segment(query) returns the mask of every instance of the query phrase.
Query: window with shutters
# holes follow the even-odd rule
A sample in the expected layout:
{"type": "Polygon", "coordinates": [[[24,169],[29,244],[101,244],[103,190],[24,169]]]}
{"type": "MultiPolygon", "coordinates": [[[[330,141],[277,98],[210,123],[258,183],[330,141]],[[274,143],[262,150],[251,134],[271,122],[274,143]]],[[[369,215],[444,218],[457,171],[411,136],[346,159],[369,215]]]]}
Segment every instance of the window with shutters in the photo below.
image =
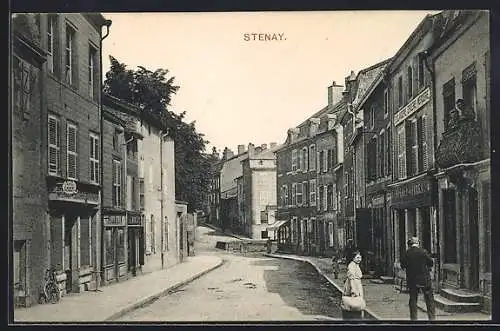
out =
{"type": "Polygon", "coordinates": [[[387,128],[386,140],[386,144],[387,148],[386,150],[387,158],[386,156],[387,162],[386,174],[387,176],[391,175],[392,169],[392,141],[392,137],[390,127],[389,125],[387,128]]]}
{"type": "Polygon", "coordinates": [[[318,188],[318,195],[319,193],[318,202],[318,210],[323,210],[324,206],[324,187],[321,185],[319,185],[318,188]]]}
{"type": "Polygon", "coordinates": [[[370,108],[370,128],[373,129],[375,125],[375,108],[373,104],[370,108]]]}
{"type": "Polygon", "coordinates": [[[332,151],[333,150],[329,149],[327,151],[327,168],[326,166],[327,171],[331,169],[333,165],[332,163],[333,155],[332,151]]]}
{"type": "Polygon", "coordinates": [[[476,73],[475,62],[467,68],[462,72],[462,89],[463,93],[464,107],[465,107],[464,112],[471,111],[475,119],[476,115],[476,73]]]}
{"type": "Polygon", "coordinates": [[[75,37],[76,33],[75,29],[68,24],[66,24],[66,28],[65,51],[65,81],[69,84],[73,85],[77,81],[76,78],[77,71],[76,68],[76,54],[75,50],[76,42],[75,37]]]}
{"type": "Polygon", "coordinates": [[[418,56],[418,87],[420,88],[424,86],[425,84],[425,73],[424,69],[425,63],[424,64],[425,59],[424,55],[420,53],[418,56]]]}
{"type": "Polygon", "coordinates": [[[78,180],[78,148],[77,150],[78,142],[77,135],[78,131],[77,130],[77,126],[71,123],[67,123],[67,134],[66,132],[67,139],[67,156],[66,160],[67,178],[69,179],[78,180]]]}
{"type": "Polygon", "coordinates": [[[113,160],[113,169],[112,184],[113,182],[112,200],[113,206],[116,207],[120,208],[122,205],[122,190],[121,192],[122,184],[122,171],[121,162],[117,160],[113,160]]]}
{"type": "Polygon", "coordinates": [[[401,75],[398,79],[397,85],[398,93],[398,107],[402,107],[403,105],[404,100],[403,93],[403,84],[402,77],[401,75]]]}
{"type": "Polygon", "coordinates": [[[140,209],[143,210],[145,209],[145,191],[144,178],[139,178],[139,199],[140,209]]]}
{"type": "Polygon", "coordinates": [[[297,152],[297,159],[298,157],[297,164],[297,170],[299,171],[303,169],[302,166],[303,168],[303,155],[301,150],[299,149],[297,152]]]}
{"type": "Polygon", "coordinates": [[[309,205],[312,206],[316,206],[316,179],[311,179],[309,182],[309,205]]]}
{"type": "Polygon", "coordinates": [[[427,119],[425,115],[418,118],[417,120],[418,142],[418,151],[419,149],[418,158],[418,167],[419,171],[424,171],[428,169],[428,163],[427,140],[427,126],[426,121],[427,119]]]}
{"type": "Polygon", "coordinates": [[[328,150],[324,150],[323,153],[323,164],[322,168],[323,172],[327,172],[328,170],[328,150]]]}
{"type": "Polygon", "coordinates": [[[379,144],[379,155],[378,153],[377,157],[379,160],[379,172],[378,177],[384,177],[386,172],[387,153],[386,152],[386,134],[384,130],[383,129],[378,140],[379,144]]]}
{"type": "Polygon", "coordinates": [[[389,91],[386,89],[384,92],[384,116],[385,118],[388,114],[389,106],[389,91]]]}
{"type": "Polygon", "coordinates": [[[410,156],[409,165],[409,175],[414,175],[418,173],[419,172],[418,163],[419,154],[418,145],[418,136],[417,121],[418,120],[414,119],[409,122],[409,126],[410,130],[409,135],[410,156]]]}
{"type": "Polygon", "coordinates": [[[47,50],[46,48],[47,54],[47,68],[50,73],[54,73],[54,45],[55,31],[56,17],[52,16],[53,15],[48,15],[47,18],[47,50]]]}
{"type": "Polygon", "coordinates": [[[339,210],[338,205],[338,197],[337,186],[334,182],[334,184],[332,184],[332,210],[335,211],[339,210]]]}
{"type": "Polygon", "coordinates": [[[297,192],[297,186],[296,188],[297,184],[296,183],[292,183],[292,190],[291,194],[292,202],[291,204],[294,206],[298,205],[297,204],[296,194],[297,192]]]}
{"type": "Polygon", "coordinates": [[[306,147],[305,146],[302,150],[302,165],[301,167],[302,171],[307,171],[308,169],[308,148],[306,147]]]}
{"type": "Polygon", "coordinates": [[[309,198],[308,200],[309,194],[309,183],[308,181],[304,181],[302,184],[302,203],[304,206],[308,206],[308,204],[309,198]]]}
{"type": "Polygon", "coordinates": [[[289,187],[286,183],[284,186],[284,206],[290,205],[289,204],[289,187]]]}
{"type": "Polygon", "coordinates": [[[411,66],[410,65],[407,69],[407,100],[411,100],[411,99],[413,96],[413,71],[411,66]]]}
{"type": "Polygon", "coordinates": [[[331,184],[327,186],[327,209],[334,210],[333,199],[334,196],[333,191],[333,185],[331,184]]]}
{"type": "Polygon", "coordinates": [[[444,118],[444,124],[445,132],[449,127],[448,123],[449,121],[450,113],[455,107],[455,79],[453,78],[447,82],[443,85],[443,96],[444,118]]]}
{"type": "Polygon", "coordinates": [[[324,185],[323,194],[323,211],[327,211],[328,209],[329,204],[328,203],[328,189],[327,185],[324,185]]]}
{"type": "Polygon", "coordinates": [[[316,170],[316,152],[315,145],[310,145],[309,150],[309,170],[316,170]]]}
{"type": "Polygon", "coordinates": [[[98,87],[96,78],[97,74],[97,52],[96,48],[89,44],[88,63],[88,84],[89,96],[92,100],[96,101],[97,99],[97,91],[98,87]]]}
{"type": "Polygon", "coordinates": [[[292,165],[292,171],[296,171],[297,169],[297,150],[295,149],[293,150],[292,151],[291,159],[292,165]]]}
{"type": "Polygon", "coordinates": [[[302,183],[296,183],[296,197],[297,205],[300,206],[302,205],[303,201],[302,199],[303,187],[302,183]]]}
{"type": "Polygon", "coordinates": [[[321,172],[323,171],[324,167],[324,152],[322,149],[320,152],[319,150],[318,165],[318,171],[321,172]]]}
{"type": "Polygon", "coordinates": [[[397,155],[398,165],[398,170],[397,175],[398,173],[398,179],[401,179],[406,177],[406,147],[405,126],[401,125],[397,132],[397,143],[398,151],[397,155]]]}
{"type": "Polygon", "coordinates": [[[99,163],[99,139],[98,135],[90,133],[90,181],[94,183],[99,183],[99,168],[100,170],[99,163]]]}
{"type": "Polygon", "coordinates": [[[56,116],[50,115],[48,117],[48,170],[49,174],[54,175],[60,175],[60,128],[60,120],[56,116]]]}

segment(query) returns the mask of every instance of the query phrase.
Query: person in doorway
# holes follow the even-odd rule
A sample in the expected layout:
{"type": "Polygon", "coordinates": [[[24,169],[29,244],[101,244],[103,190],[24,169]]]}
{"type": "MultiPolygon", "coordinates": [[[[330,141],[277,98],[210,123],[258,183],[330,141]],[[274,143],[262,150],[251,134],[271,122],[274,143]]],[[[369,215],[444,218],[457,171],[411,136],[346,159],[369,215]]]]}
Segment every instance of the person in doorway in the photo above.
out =
{"type": "Polygon", "coordinates": [[[431,255],[424,249],[420,247],[420,240],[416,237],[412,237],[408,242],[410,247],[401,258],[401,267],[406,270],[407,285],[409,292],[409,302],[410,316],[411,320],[417,320],[417,301],[419,291],[422,291],[425,300],[428,317],[429,320],[435,320],[435,306],[430,271],[433,265],[433,261],[431,255]]]}

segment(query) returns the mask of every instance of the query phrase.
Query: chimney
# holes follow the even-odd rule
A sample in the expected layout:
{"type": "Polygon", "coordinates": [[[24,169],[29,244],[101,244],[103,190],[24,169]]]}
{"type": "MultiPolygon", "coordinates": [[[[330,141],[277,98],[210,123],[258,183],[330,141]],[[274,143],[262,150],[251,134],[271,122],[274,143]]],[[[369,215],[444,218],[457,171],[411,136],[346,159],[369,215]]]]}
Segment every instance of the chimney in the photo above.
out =
{"type": "Polygon", "coordinates": [[[255,146],[255,153],[258,154],[262,152],[262,147],[261,146],[257,146],[256,148],[255,146]]]}
{"type": "Polygon", "coordinates": [[[262,150],[266,150],[267,148],[267,144],[263,143],[265,144],[261,144],[261,148],[262,150]]]}
{"type": "Polygon", "coordinates": [[[245,151],[245,145],[238,145],[238,155],[243,154],[245,151]]]}
{"type": "Polygon", "coordinates": [[[271,150],[272,149],[276,147],[277,145],[277,143],[275,142],[271,142],[270,145],[271,150]]]}
{"type": "Polygon", "coordinates": [[[226,160],[232,158],[234,156],[234,152],[232,150],[228,149],[227,148],[226,160]]]}
{"type": "Polygon", "coordinates": [[[337,85],[335,81],[333,81],[331,86],[328,87],[328,106],[332,106],[339,102],[342,98],[342,93],[344,89],[345,88],[341,85],[337,85]]]}

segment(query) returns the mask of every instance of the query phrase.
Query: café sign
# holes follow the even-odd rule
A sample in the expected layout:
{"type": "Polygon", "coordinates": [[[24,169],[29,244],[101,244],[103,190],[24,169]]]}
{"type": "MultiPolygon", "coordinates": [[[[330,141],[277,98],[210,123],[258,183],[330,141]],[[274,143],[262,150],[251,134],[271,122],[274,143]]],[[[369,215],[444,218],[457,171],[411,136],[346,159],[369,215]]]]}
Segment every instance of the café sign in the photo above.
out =
{"type": "Polygon", "coordinates": [[[412,114],[423,106],[430,101],[431,95],[430,88],[428,87],[414,98],[405,106],[402,108],[395,114],[394,119],[395,125],[397,125],[412,114]]]}

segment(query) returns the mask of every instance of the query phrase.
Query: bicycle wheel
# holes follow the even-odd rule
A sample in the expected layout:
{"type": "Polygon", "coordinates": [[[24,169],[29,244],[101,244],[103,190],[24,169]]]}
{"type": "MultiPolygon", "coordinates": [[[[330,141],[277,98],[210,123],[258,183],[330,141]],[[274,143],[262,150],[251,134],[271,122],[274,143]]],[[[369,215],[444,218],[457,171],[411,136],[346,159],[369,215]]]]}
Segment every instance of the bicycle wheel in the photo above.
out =
{"type": "Polygon", "coordinates": [[[51,303],[57,303],[60,299],[60,294],[59,289],[56,284],[52,283],[48,283],[46,286],[46,290],[47,296],[48,296],[47,301],[51,303]]]}

